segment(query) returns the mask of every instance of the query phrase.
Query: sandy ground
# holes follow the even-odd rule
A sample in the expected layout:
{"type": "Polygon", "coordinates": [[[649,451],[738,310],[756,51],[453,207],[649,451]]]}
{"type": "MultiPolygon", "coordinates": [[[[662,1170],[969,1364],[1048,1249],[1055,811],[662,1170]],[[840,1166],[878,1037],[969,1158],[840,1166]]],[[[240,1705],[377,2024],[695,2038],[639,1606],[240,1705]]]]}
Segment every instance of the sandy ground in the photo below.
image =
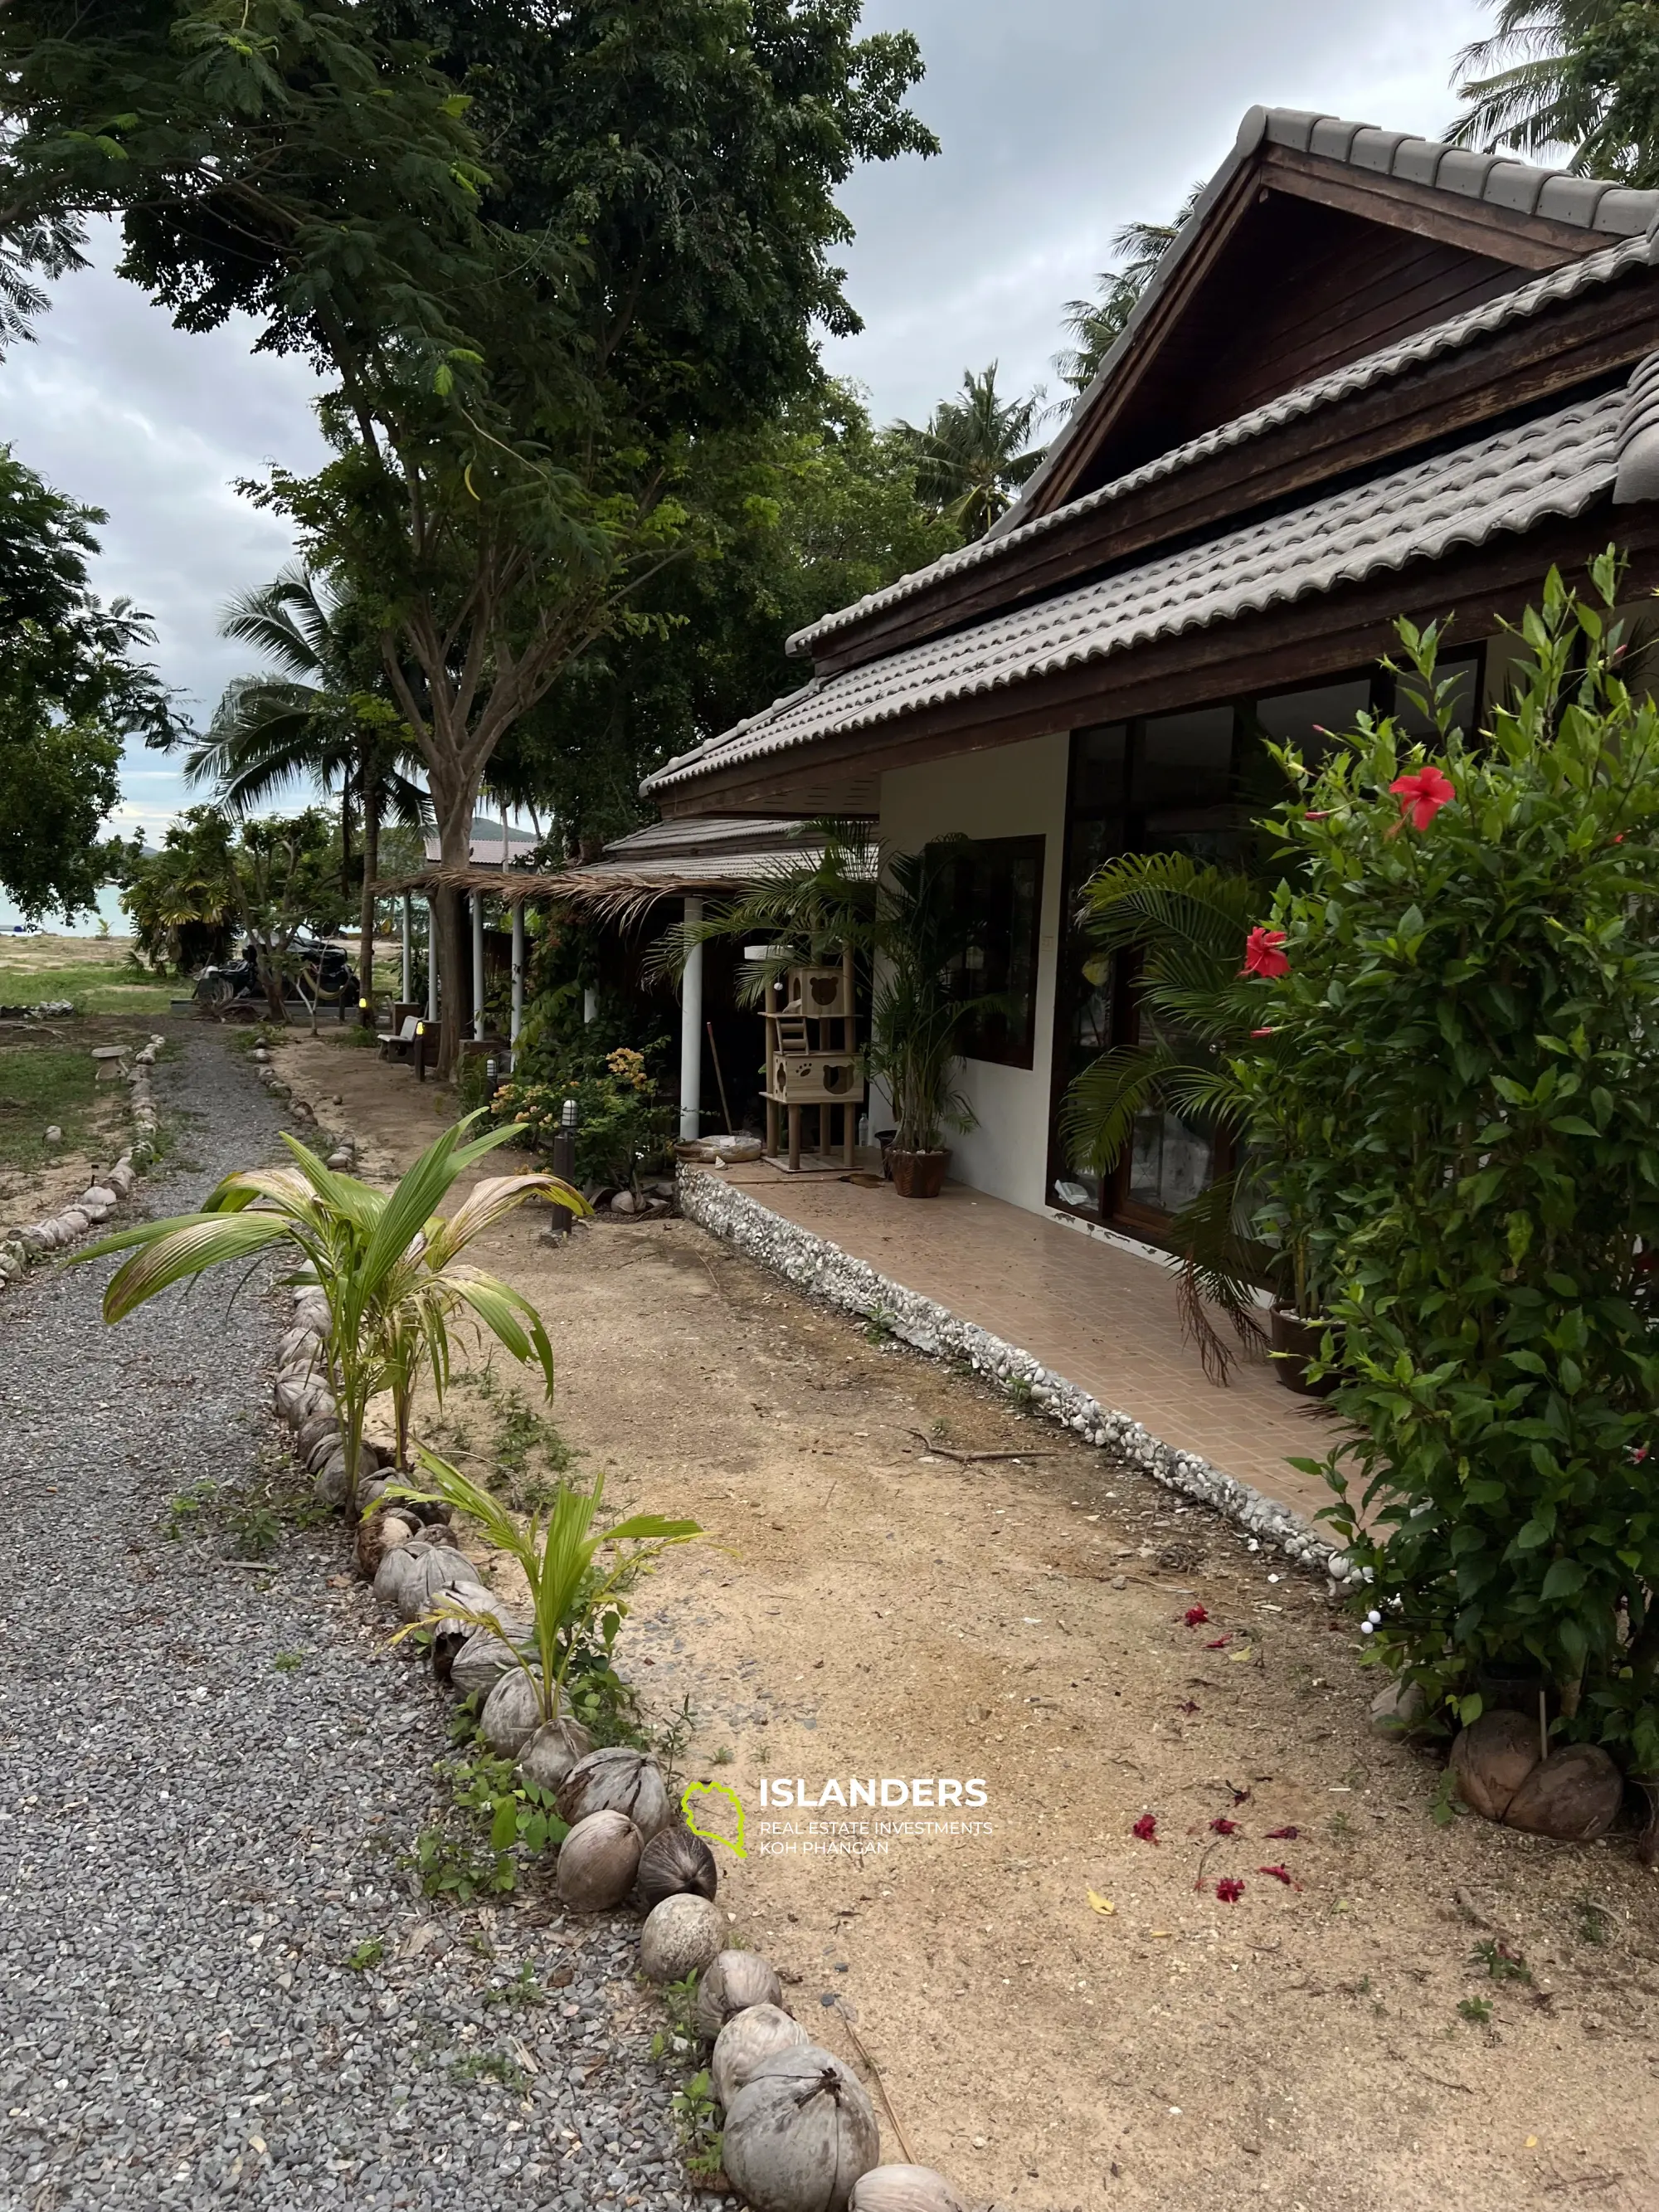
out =
{"type": "MultiPolygon", "coordinates": [[[[860,2065],[873,2057],[910,2153],[1010,2212],[1261,2203],[1293,2212],[1659,2205],[1659,1891],[1635,1863],[1629,1835],[1575,1849],[1431,1814],[1439,1764],[1373,1736],[1356,1637],[1313,1586],[1211,1517],[947,1372],[813,1306],[688,1223],[602,1224],[550,1249],[526,1212],[476,1249],[540,1304],[559,1356],[558,1425],[615,1504],[696,1516],[711,1540],[673,1557],[641,1595],[622,1659],[660,1718],[689,1696],[696,1722],[686,1771],[735,1788],[748,1814],[748,1860],[723,1859],[724,1896],[747,1941],[775,1959],[812,2033],[860,2065]],[[763,1780],[983,1779],[988,1802],[977,1819],[980,1832],[871,1838],[885,1850],[827,1856],[805,1816],[761,1809],[763,1780]],[[1493,1980],[1475,1947],[1503,1943],[1531,1979],[1493,1980]],[[1020,1455],[967,1466],[929,1446],[1020,1455]]],[[[283,1058],[328,1126],[353,1128],[388,1171],[431,1139],[441,1095],[360,1052],[296,1042],[283,1058]]],[[[464,1393],[450,1418],[482,1419],[464,1393]]]]}

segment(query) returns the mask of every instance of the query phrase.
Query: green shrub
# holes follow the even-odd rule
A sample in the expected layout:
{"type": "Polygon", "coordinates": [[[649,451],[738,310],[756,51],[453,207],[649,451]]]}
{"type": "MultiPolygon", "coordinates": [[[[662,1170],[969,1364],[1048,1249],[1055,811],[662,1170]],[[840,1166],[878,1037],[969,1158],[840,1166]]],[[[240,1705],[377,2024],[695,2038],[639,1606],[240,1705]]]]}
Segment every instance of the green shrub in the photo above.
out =
{"type": "Polygon", "coordinates": [[[1623,678],[1627,641],[1610,618],[1620,574],[1611,553],[1594,564],[1594,599],[1577,598],[1553,573],[1519,634],[1526,652],[1486,732],[1464,743],[1435,678],[1437,633],[1399,628],[1440,733],[1425,752],[1395,721],[1364,722],[1316,770],[1286,755],[1303,793],[1275,818],[1299,873],[1274,903],[1286,973],[1261,977],[1262,1047],[1243,1074],[1317,1141],[1277,1167],[1276,1236],[1318,1236],[1328,1254],[1328,1356],[1344,1378],[1335,1401],[1348,1437],[1323,1469],[1339,1498],[1330,1516],[1369,1577],[1373,1649],[1466,1723],[1481,1710],[1475,1677],[1486,1667],[1520,1667],[1555,1686],[1565,1731],[1624,1750],[1638,1769],[1659,1769],[1659,1504],[1647,1457],[1659,1384],[1652,1262],[1659,1240],[1659,713],[1623,678]]]}

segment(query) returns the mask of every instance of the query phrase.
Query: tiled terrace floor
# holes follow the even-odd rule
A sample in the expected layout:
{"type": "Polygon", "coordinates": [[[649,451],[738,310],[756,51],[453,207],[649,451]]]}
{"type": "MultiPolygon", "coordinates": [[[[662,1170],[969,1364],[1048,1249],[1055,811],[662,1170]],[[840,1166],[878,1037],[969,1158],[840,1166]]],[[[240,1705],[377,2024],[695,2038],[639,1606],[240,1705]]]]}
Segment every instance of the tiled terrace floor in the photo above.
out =
{"type": "Polygon", "coordinates": [[[1105,1406],[1128,1413],[1163,1442],[1198,1453],[1220,1469],[1309,1517],[1330,1500],[1324,1486],[1286,1464],[1290,1455],[1320,1457],[1328,1447],[1328,1423],[1316,1405],[1285,1390],[1266,1362],[1239,1362],[1227,1388],[1212,1386],[1181,1334],[1173,1276],[1163,1265],[962,1186],[951,1185],[936,1202],[900,1200],[888,1183],[872,1188],[829,1177],[792,1177],[761,1163],[731,1169],[728,1179],[759,1202],[1030,1354],[1105,1406]]]}

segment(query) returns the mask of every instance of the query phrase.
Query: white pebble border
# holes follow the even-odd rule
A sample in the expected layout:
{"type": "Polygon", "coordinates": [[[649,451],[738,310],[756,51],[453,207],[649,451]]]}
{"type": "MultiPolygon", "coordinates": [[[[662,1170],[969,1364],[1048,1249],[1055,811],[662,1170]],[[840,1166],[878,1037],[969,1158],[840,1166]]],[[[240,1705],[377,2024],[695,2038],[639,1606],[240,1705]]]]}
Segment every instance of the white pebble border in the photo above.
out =
{"type": "Polygon", "coordinates": [[[167,1040],[155,1032],[125,1067],[125,1078],[130,1087],[131,1143],[108,1170],[59,1212],[7,1236],[0,1243],[0,1290],[23,1275],[27,1268],[86,1239],[131,1195],[137,1176],[154,1162],[158,1119],[150,1079],[157,1053],[167,1040]]]}
{"type": "Polygon", "coordinates": [[[1244,1530],[1254,1544],[1268,1546],[1341,1587],[1359,1579],[1349,1562],[1304,1518],[1201,1458],[1164,1443],[1130,1414],[1107,1407],[1024,1352],[879,1273],[830,1242],[774,1212],[719,1174],[682,1164],[678,1179],[681,1212],[812,1297],[881,1326],[896,1338],[930,1358],[965,1364],[997,1389],[1017,1389],[1023,1403],[1164,1486],[1212,1508],[1244,1530]]]}

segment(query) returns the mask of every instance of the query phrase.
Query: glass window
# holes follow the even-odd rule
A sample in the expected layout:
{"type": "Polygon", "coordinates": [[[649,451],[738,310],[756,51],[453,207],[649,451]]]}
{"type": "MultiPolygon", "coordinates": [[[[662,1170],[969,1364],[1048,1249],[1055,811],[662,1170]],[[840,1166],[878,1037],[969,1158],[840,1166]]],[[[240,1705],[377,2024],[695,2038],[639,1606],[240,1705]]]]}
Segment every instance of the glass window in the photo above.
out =
{"type": "Polygon", "coordinates": [[[1121,723],[1077,732],[1074,743],[1073,787],[1073,805],[1076,812],[1100,809],[1120,810],[1124,801],[1127,726],[1121,723]]]}
{"type": "Polygon", "coordinates": [[[1033,836],[989,840],[955,839],[933,848],[951,927],[948,986],[954,997],[981,1001],[958,1034],[966,1057],[1029,1068],[1033,1063],[1044,838],[1033,836]]]}
{"type": "Polygon", "coordinates": [[[1213,1172],[1214,1157],[1212,1141],[1170,1112],[1143,1114],[1135,1119],[1127,1182],[1129,1204],[1160,1214],[1174,1214],[1206,1188],[1213,1172]]]}
{"type": "Polygon", "coordinates": [[[1295,744],[1311,761],[1329,750],[1330,738],[1352,731],[1359,713],[1370,711],[1374,704],[1372,678],[1368,675],[1267,696],[1255,702],[1255,721],[1262,733],[1273,743],[1295,744]]]}

